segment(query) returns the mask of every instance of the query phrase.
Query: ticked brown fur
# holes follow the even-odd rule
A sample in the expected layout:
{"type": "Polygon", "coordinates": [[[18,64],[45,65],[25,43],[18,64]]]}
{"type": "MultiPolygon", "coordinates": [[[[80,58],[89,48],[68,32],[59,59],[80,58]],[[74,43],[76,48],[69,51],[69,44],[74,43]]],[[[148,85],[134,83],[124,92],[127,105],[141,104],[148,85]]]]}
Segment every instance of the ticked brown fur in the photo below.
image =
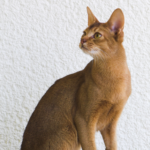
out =
{"type": "Polygon", "coordinates": [[[120,9],[116,9],[106,23],[100,23],[88,7],[87,9],[88,13],[88,27],[81,38],[80,47],[84,52],[90,54],[94,59],[81,71],[67,76],[56,81],[54,85],[52,85],[39,102],[28,123],[23,136],[23,141],[21,146],[21,150],[78,150],[82,147],[83,150],[96,150],[95,139],[95,132],[100,130],[107,150],[117,150],[116,135],[116,128],[118,119],[131,92],[131,84],[130,73],[127,65],[125,51],[122,44],[123,38],[124,17],[122,12],[120,9]]]}

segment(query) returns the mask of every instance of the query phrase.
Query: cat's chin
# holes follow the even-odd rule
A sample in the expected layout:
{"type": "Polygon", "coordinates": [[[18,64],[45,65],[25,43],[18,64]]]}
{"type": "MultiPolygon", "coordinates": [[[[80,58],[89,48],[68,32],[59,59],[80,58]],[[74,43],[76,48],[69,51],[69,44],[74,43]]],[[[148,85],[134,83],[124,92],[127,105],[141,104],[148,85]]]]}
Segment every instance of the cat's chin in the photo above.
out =
{"type": "Polygon", "coordinates": [[[82,46],[81,48],[80,46],[81,49],[84,53],[89,54],[90,52],[90,50],[82,46]]]}

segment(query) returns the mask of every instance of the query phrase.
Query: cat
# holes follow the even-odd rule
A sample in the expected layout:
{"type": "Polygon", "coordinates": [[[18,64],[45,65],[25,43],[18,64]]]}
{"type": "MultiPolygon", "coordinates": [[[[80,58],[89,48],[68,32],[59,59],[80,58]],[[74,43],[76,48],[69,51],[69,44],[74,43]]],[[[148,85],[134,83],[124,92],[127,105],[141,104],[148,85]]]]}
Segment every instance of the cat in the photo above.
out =
{"type": "Polygon", "coordinates": [[[21,150],[78,150],[82,148],[84,150],[96,150],[95,137],[95,132],[98,131],[101,133],[107,150],[117,150],[116,131],[117,122],[126,103],[131,93],[131,79],[130,72],[127,65],[125,51],[122,44],[124,35],[123,29],[124,27],[124,16],[122,10],[118,8],[112,14],[109,20],[105,23],[99,22],[92,12],[89,7],[87,7],[88,17],[88,26],[84,31],[79,46],[84,52],[92,56],[93,58],[82,71],[69,75],[56,81],[48,90],[39,102],[29,121],[24,133],[21,148],[21,150]]]}

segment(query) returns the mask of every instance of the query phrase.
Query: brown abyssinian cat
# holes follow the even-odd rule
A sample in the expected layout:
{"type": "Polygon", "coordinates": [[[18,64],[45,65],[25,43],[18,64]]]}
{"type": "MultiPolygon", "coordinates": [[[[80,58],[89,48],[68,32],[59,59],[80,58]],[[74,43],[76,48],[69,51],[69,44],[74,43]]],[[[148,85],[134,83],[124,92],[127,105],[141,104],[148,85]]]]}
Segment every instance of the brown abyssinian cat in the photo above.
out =
{"type": "Polygon", "coordinates": [[[94,59],[83,70],[65,77],[56,81],[49,89],[39,102],[29,121],[24,133],[23,140],[21,147],[21,150],[78,150],[82,147],[83,150],[96,150],[95,139],[95,132],[100,130],[107,150],[117,150],[116,137],[116,128],[118,119],[131,92],[131,84],[130,73],[127,65],[125,51],[122,44],[123,40],[124,15],[120,9],[116,9],[112,14],[109,20],[105,23],[100,23],[88,7],[87,9],[88,15],[88,28],[84,29],[84,33],[81,38],[80,47],[84,52],[91,55],[94,59]]]}

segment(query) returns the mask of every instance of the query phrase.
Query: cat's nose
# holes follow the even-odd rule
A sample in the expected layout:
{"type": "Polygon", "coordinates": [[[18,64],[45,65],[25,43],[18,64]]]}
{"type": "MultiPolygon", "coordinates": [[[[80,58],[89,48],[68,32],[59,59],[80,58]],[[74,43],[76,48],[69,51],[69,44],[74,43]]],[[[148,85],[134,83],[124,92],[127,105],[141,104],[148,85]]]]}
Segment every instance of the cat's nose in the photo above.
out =
{"type": "Polygon", "coordinates": [[[81,39],[81,42],[82,44],[86,42],[86,40],[85,39],[81,39]]]}

